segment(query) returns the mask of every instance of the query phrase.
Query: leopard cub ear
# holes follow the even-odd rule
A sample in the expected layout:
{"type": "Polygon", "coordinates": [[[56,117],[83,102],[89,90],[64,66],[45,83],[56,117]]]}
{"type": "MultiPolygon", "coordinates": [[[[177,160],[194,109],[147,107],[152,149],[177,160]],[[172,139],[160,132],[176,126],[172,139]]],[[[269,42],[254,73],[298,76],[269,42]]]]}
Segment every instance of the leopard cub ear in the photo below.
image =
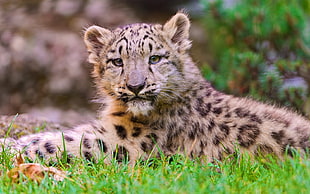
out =
{"type": "Polygon", "coordinates": [[[90,63],[95,63],[98,61],[100,52],[105,46],[109,45],[109,44],[113,37],[113,32],[107,29],[97,26],[94,25],[86,29],[84,36],[84,41],[87,47],[89,54],[89,58],[88,58],[90,63]]]}
{"type": "Polygon", "coordinates": [[[191,45],[190,46],[189,36],[190,22],[188,16],[184,13],[180,12],[175,15],[168,21],[164,24],[163,29],[164,32],[172,42],[172,43],[176,44],[186,50],[189,49],[191,45]]]}

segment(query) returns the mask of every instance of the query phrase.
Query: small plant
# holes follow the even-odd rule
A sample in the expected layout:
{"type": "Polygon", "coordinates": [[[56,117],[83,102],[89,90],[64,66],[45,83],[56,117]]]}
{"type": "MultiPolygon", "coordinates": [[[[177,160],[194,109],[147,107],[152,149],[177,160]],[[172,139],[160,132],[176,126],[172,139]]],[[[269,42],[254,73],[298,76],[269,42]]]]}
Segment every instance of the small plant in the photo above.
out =
{"type": "Polygon", "coordinates": [[[208,37],[213,37],[209,40],[212,53],[216,62],[203,69],[205,76],[215,84],[217,88],[233,94],[243,96],[249,94],[256,98],[275,102],[292,107],[301,112],[310,116],[310,38],[309,34],[310,28],[310,2],[307,0],[293,1],[287,0],[273,0],[275,1],[263,0],[259,1],[255,0],[234,1],[233,5],[226,5],[222,0],[210,1],[203,0],[202,3],[205,8],[205,13],[204,22],[206,26],[208,37]]]}

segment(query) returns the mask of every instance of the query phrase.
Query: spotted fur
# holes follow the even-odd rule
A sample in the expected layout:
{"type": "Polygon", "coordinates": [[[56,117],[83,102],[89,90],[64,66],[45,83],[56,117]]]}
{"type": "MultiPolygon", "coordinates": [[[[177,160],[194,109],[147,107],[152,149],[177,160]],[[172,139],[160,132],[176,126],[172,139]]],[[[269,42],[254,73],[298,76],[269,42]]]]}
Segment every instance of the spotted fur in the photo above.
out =
{"type": "Polygon", "coordinates": [[[26,136],[11,142],[14,148],[23,150],[23,154],[31,158],[54,158],[65,153],[72,155],[84,157],[89,160],[95,160],[103,156],[108,164],[113,157],[118,161],[129,160],[133,163],[140,157],[146,157],[150,154],[156,155],[159,148],[163,154],[169,155],[178,153],[193,157],[203,157],[211,161],[215,159],[221,159],[226,155],[234,153],[236,149],[254,154],[263,153],[272,153],[280,157],[286,153],[290,154],[293,148],[301,152],[307,152],[310,146],[309,138],[310,134],[310,122],[301,116],[285,109],[257,102],[247,98],[239,98],[224,94],[216,90],[205,80],[188,54],[191,44],[189,37],[190,21],[184,13],[178,13],[163,25],[155,24],[133,24],[111,30],[92,25],[86,30],[84,39],[89,52],[89,60],[94,66],[93,75],[97,88],[99,98],[103,105],[97,120],[90,124],[82,125],[71,130],[60,132],[47,132],[26,136]]]}

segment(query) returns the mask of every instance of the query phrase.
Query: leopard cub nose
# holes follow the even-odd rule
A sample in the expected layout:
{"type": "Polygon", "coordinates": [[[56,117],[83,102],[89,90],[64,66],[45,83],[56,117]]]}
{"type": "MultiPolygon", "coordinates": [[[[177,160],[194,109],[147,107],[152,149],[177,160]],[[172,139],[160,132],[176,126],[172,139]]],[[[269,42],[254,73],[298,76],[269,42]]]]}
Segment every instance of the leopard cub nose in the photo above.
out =
{"type": "Polygon", "coordinates": [[[138,84],[127,84],[127,88],[136,95],[138,95],[140,91],[144,88],[145,84],[145,82],[142,82],[138,84]]]}
{"type": "Polygon", "coordinates": [[[128,89],[136,95],[138,95],[140,91],[144,88],[146,83],[145,84],[146,79],[142,72],[138,70],[133,70],[128,74],[127,81],[126,85],[128,89]]]}

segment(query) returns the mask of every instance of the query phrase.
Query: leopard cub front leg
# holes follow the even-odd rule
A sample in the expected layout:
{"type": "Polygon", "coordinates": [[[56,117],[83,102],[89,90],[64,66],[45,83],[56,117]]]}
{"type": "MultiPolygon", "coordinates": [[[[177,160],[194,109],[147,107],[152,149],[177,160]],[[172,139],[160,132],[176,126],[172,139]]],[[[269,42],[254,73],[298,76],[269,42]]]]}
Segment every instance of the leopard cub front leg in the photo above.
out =
{"type": "Polygon", "coordinates": [[[91,161],[96,161],[100,158],[104,158],[105,163],[109,164],[113,158],[120,162],[127,159],[132,164],[141,157],[145,157],[153,151],[158,135],[153,131],[147,129],[141,124],[132,122],[124,121],[124,119],[120,119],[113,123],[111,122],[96,121],[96,123],[81,125],[71,130],[47,132],[40,133],[24,136],[17,140],[12,140],[8,139],[6,144],[11,146],[15,151],[20,152],[26,157],[32,160],[40,159],[44,159],[47,161],[54,161],[58,158],[65,156],[69,162],[72,157],[82,157],[91,161]]]}
{"type": "Polygon", "coordinates": [[[45,132],[24,136],[17,140],[18,147],[22,154],[32,160],[39,159],[52,160],[52,161],[65,155],[69,161],[72,156],[80,157],[84,157],[89,160],[96,159],[96,158],[100,152],[98,152],[98,146],[95,146],[92,142],[96,139],[93,125],[82,125],[71,130],[45,132]]]}

